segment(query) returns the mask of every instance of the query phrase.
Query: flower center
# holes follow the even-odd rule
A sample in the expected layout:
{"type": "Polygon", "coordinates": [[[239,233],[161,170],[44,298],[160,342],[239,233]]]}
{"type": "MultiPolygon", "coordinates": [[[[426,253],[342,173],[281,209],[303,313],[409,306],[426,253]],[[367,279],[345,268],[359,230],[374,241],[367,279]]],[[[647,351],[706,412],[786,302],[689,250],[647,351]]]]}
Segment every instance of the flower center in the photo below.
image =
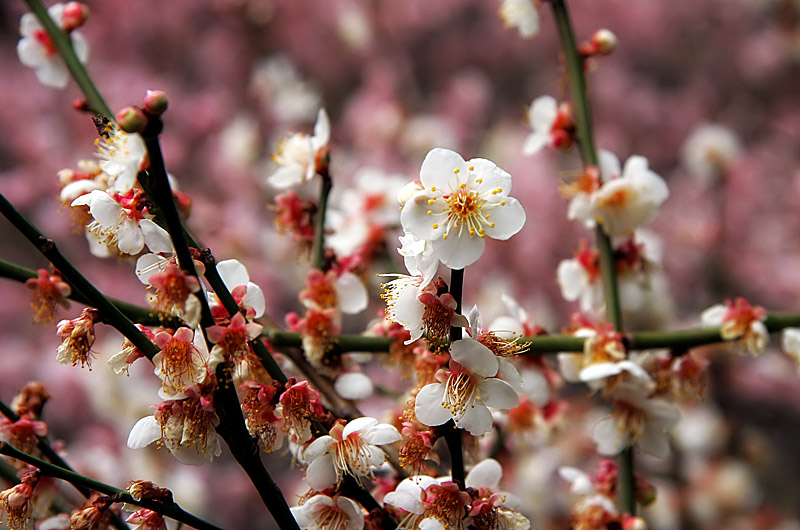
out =
{"type": "Polygon", "coordinates": [[[370,447],[361,438],[360,433],[352,433],[340,442],[332,444],[334,466],[339,477],[343,473],[354,475],[368,475],[370,472],[370,447]]]}
{"type": "Polygon", "coordinates": [[[46,57],[52,57],[57,54],[57,50],[52,40],[47,32],[43,29],[38,29],[33,32],[33,38],[44,48],[46,57]]]}
{"type": "Polygon", "coordinates": [[[200,374],[195,373],[201,369],[205,370],[205,364],[200,358],[199,354],[192,344],[181,340],[174,339],[162,349],[161,366],[162,373],[164,374],[164,386],[177,392],[183,391],[187,384],[191,384],[192,380],[200,374]],[[184,380],[188,377],[189,381],[184,380]]]}
{"type": "Polygon", "coordinates": [[[330,506],[326,505],[319,510],[316,520],[316,528],[336,530],[342,530],[348,528],[350,520],[346,513],[337,506],[336,505],[330,506]]]}
{"type": "Polygon", "coordinates": [[[464,183],[452,194],[443,196],[445,203],[445,210],[447,214],[447,225],[443,238],[447,238],[451,230],[458,230],[459,238],[466,228],[470,236],[484,237],[485,230],[484,226],[493,227],[495,223],[488,221],[492,214],[484,215],[482,211],[483,207],[487,201],[479,196],[474,190],[468,189],[464,183]]]}
{"type": "Polygon", "coordinates": [[[450,373],[446,384],[443,399],[442,406],[451,412],[455,419],[462,416],[473,401],[477,383],[473,377],[467,372],[450,373]]]}

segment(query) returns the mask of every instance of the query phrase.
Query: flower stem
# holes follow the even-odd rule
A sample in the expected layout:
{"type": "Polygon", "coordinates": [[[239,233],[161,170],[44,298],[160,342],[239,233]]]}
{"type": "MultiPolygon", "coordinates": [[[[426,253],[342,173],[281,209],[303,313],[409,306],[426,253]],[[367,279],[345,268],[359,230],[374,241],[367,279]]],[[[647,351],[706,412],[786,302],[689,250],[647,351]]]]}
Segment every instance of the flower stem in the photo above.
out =
{"type": "Polygon", "coordinates": [[[158,347],[145,336],[123,313],[74,267],[68,259],[61,254],[53,240],[47,238],[10,203],[4,196],[0,193],[0,211],[14,226],[21,233],[44,255],[63,276],[92,306],[100,311],[105,321],[116,329],[140,350],[144,355],[150,359],[159,351],[158,347]]]}
{"type": "Polygon", "coordinates": [[[325,220],[328,200],[332,186],[332,180],[327,169],[321,175],[321,182],[319,202],[316,213],[315,220],[315,227],[312,251],[312,266],[323,271],[327,269],[324,244],[325,238],[325,220]]]}
{"type": "MultiPolygon", "coordinates": [[[[159,212],[162,216],[174,247],[179,266],[188,274],[198,279],[198,276],[189,245],[173,196],[161,150],[159,136],[164,126],[159,117],[151,117],[148,125],[142,136],[147,149],[150,164],[147,171],[149,178],[144,186],[149,198],[157,205],[159,212]]],[[[201,322],[204,328],[212,327],[215,323],[204,294],[200,291],[191,295],[197,297],[201,308],[201,322]]]]}
{"type": "Polygon", "coordinates": [[[5,442],[0,442],[0,454],[22,461],[39,469],[43,475],[61,479],[79,487],[92,490],[113,497],[114,501],[143,507],[152,510],[175,520],[182,522],[199,530],[222,530],[218,526],[211,524],[183,510],[176,503],[168,504],[148,499],[136,500],[126,491],[82,475],[32,456],[16,449],[5,442]]]}
{"type": "MultiPolygon", "coordinates": [[[[568,80],[575,117],[576,138],[584,166],[596,167],[599,163],[594,141],[590,107],[587,95],[584,58],[578,50],[567,6],[565,0],[550,0],[558,29],[559,36],[566,60],[568,80]]],[[[617,331],[621,332],[623,328],[616,275],[616,268],[611,241],[599,223],[596,229],[596,237],[600,258],[600,263],[607,317],[617,331]]],[[[619,501],[621,510],[635,515],[636,506],[633,494],[634,476],[632,447],[626,447],[619,457],[619,484],[620,492],[619,501]]]]}
{"type": "MultiPolygon", "coordinates": [[[[37,435],[37,448],[43,456],[55,465],[67,471],[73,472],[72,468],[67,464],[65,460],[50,446],[45,437],[37,435]]],[[[20,417],[9,407],[4,402],[0,401],[0,413],[13,423],[19,421],[20,417]]],[[[115,514],[113,514],[111,523],[119,530],[128,530],[129,527],[115,514]]],[[[91,496],[91,490],[83,485],[73,483],[73,486],[88,500],[91,496]]],[[[16,472],[12,476],[16,481],[16,472]]]]}
{"type": "MultiPolygon", "coordinates": [[[[109,297],[109,301],[114,305],[128,318],[136,323],[148,326],[155,326],[178,327],[182,325],[180,319],[164,313],[109,297]]],[[[36,279],[38,276],[36,271],[8,261],[0,259],[0,277],[4,277],[24,284],[29,279],[36,279]]],[[[67,298],[85,305],[91,305],[90,301],[78,291],[69,281],[65,279],[66,283],[70,285],[71,291],[67,298]]],[[[106,323],[101,315],[100,322],[106,323]]]]}
{"type": "Polygon", "coordinates": [[[73,49],[70,36],[55,24],[41,0],[24,0],[48,34],[76,83],[84,95],[89,110],[97,114],[101,114],[113,120],[114,117],[106,103],[97,89],[87,71],[76,55],[73,49]]]}
{"type": "MultiPolygon", "coordinates": [[[[463,452],[463,434],[462,429],[458,428],[452,419],[445,424],[445,440],[450,455],[451,467],[451,477],[461,490],[465,490],[465,476],[463,452]]],[[[463,285],[464,275],[464,269],[451,269],[449,291],[456,302],[456,313],[460,315],[462,308],[463,285]]],[[[462,339],[462,328],[457,326],[450,327],[450,338],[451,342],[462,339]]]]}

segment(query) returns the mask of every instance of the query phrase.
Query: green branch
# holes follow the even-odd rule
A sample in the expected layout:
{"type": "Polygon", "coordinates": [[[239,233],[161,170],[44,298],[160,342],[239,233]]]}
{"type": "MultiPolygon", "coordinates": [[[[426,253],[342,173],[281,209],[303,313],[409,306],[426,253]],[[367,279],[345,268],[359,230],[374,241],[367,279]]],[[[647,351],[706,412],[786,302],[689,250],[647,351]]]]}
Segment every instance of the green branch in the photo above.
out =
{"type": "Polygon", "coordinates": [[[69,260],[61,254],[53,240],[47,238],[10,203],[4,196],[0,193],[0,211],[22,235],[42,253],[74,288],[79,293],[84,296],[91,306],[99,310],[106,322],[122,334],[148,358],[152,359],[159,350],[157,346],[146,337],[123,312],[107,298],[73,266],[69,260]]]}
{"type": "Polygon", "coordinates": [[[63,59],[74,80],[84,95],[89,109],[96,114],[101,114],[113,120],[114,117],[109,108],[97,89],[87,71],[76,55],[73,49],[70,36],[55,24],[41,0],[25,0],[29,7],[50,37],[53,44],[63,59]]]}
{"type": "MultiPolygon", "coordinates": [[[[108,296],[109,301],[121,311],[126,317],[135,322],[147,326],[162,326],[176,328],[184,324],[176,317],[152,309],[122,301],[108,296]]],[[[0,259],[0,276],[22,283],[30,279],[38,279],[38,272],[33,270],[5,260],[0,259]]],[[[90,301],[78,291],[68,280],[63,280],[70,286],[71,292],[66,298],[85,305],[91,305],[90,301]]],[[[105,319],[101,316],[101,322],[105,323],[105,319]]]]}
{"type": "Polygon", "coordinates": [[[43,475],[63,480],[77,486],[95,491],[114,498],[115,502],[121,502],[146,508],[200,530],[221,530],[221,528],[205,521],[183,510],[175,503],[169,504],[147,499],[137,500],[126,491],[96,480],[87,477],[34,457],[18,450],[5,442],[0,442],[0,454],[22,461],[40,470],[43,475]]]}

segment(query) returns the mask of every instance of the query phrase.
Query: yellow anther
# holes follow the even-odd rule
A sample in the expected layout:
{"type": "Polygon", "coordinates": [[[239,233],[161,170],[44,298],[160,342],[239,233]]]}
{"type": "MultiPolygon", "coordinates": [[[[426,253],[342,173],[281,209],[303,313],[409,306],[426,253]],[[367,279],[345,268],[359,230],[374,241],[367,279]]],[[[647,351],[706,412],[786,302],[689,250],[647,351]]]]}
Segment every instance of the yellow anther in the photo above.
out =
{"type": "Polygon", "coordinates": [[[487,220],[488,219],[492,216],[492,215],[493,214],[488,214],[485,216],[487,220]]]}
{"type": "Polygon", "coordinates": [[[436,191],[436,187],[435,186],[431,186],[431,191],[436,191]]]}
{"type": "Polygon", "coordinates": [[[432,214],[432,210],[428,210],[427,213],[427,215],[431,215],[432,214]]]}
{"type": "Polygon", "coordinates": [[[460,173],[460,169],[456,168],[455,170],[454,168],[454,173],[456,174],[460,173]]]}
{"type": "Polygon", "coordinates": [[[475,182],[479,183],[479,184],[483,182],[482,178],[479,178],[475,180],[477,181],[475,182]]]}
{"type": "Polygon", "coordinates": [[[433,199],[429,199],[428,202],[429,205],[433,205],[435,202],[435,200],[433,199]]]}
{"type": "Polygon", "coordinates": [[[443,239],[447,239],[447,234],[443,234],[443,239]]]}
{"type": "Polygon", "coordinates": [[[432,225],[433,229],[438,229],[439,225],[435,223],[432,225]]]}
{"type": "Polygon", "coordinates": [[[466,184],[464,183],[462,183],[458,186],[463,189],[464,188],[466,187],[466,184]]]}
{"type": "Polygon", "coordinates": [[[474,228],[470,228],[469,231],[470,235],[475,235],[475,230],[474,228]]]}
{"type": "Polygon", "coordinates": [[[496,190],[492,190],[492,192],[491,192],[493,195],[498,193],[498,191],[496,190]]]}
{"type": "Polygon", "coordinates": [[[481,235],[485,233],[485,229],[481,228],[479,230],[479,234],[481,234],[481,235]]]}
{"type": "Polygon", "coordinates": [[[473,171],[474,170],[474,166],[470,165],[469,168],[470,171],[473,171]]]}
{"type": "Polygon", "coordinates": [[[488,225],[493,228],[495,227],[495,223],[493,222],[492,222],[488,225]]]}
{"type": "Polygon", "coordinates": [[[501,200],[500,205],[504,205],[502,206],[506,205],[506,201],[502,201],[501,200]]]}

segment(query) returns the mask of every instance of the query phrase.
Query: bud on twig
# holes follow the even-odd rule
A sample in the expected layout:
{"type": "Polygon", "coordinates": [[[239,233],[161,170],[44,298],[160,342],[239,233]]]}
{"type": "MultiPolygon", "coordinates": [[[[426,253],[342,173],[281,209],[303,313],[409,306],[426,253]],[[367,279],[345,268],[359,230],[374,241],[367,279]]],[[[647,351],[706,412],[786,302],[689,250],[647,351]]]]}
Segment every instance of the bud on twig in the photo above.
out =
{"type": "Polygon", "coordinates": [[[143,101],[143,108],[146,113],[153,116],[158,116],[164,113],[168,107],[168,100],[166,95],[163,91],[157,90],[148,90],[143,101]]]}
{"type": "Polygon", "coordinates": [[[124,108],[117,113],[116,120],[120,128],[127,133],[137,133],[142,131],[147,125],[148,119],[142,110],[136,107],[129,106],[124,108]]]}
{"type": "Polygon", "coordinates": [[[89,14],[89,7],[85,4],[78,2],[69,2],[64,6],[63,13],[63,30],[68,33],[84,24],[88,18],[89,14]]]}

